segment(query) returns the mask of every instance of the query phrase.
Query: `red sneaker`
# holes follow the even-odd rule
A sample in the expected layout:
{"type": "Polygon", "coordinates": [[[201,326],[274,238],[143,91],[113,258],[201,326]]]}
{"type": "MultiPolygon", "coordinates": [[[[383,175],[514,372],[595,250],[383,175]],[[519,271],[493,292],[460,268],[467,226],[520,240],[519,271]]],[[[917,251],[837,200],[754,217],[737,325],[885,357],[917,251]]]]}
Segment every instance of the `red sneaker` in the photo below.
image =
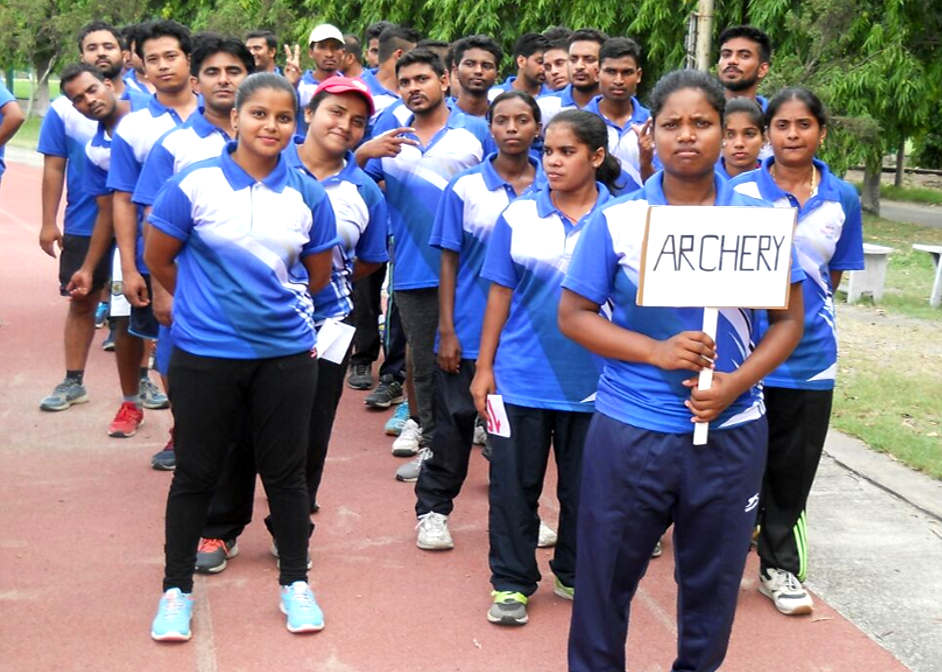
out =
{"type": "Polygon", "coordinates": [[[142,424],[143,418],[143,412],[132,402],[123,402],[115,417],[109,426],[108,431],[109,436],[117,438],[128,438],[134,436],[138,428],[142,424]]]}

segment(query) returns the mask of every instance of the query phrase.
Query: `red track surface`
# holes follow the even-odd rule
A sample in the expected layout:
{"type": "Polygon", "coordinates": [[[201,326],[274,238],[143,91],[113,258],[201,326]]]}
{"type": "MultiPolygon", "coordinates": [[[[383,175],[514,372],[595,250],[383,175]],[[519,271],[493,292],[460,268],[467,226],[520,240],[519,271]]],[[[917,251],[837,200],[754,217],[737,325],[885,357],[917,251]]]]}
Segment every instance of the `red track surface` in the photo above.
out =
{"type": "MultiPolygon", "coordinates": [[[[170,422],[168,411],[146,411],[144,427],[132,440],[108,439],[104,430],[120,403],[113,357],[98,347],[104,333],[98,332],[85,376],[91,402],[60,413],[41,413],[37,403],[63,376],[61,332],[66,301],[58,296],[56,263],[38,249],[40,170],[13,164],[4,175],[0,195],[0,475],[0,652],[0,670],[239,670],[292,669],[328,672],[464,671],[508,670],[530,672],[564,671],[570,604],[553,595],[548,551],[538,551],[545,581],[531,601],[529,626],[505,630],[485,622],[488,600],[486,463],[477,454],[450,524],[457,546],[453,552],[431,554],[414,547],[413,488],[392,479],[397,464],[381,427],[388,414],[366,412],[361,393],[346,389],[335,427],[312,545],[311,581],[326,616],[326,630],[312,636],[288,634],[277,606],[277,574],[264,527],[256,521],[240,539],[241,553],[221,575],[197,579],[193,641],[179,646],[153,643],[148,628],[159,596],[162,573],[163,511],[170,475],[149,469],[149,456],[163,445],[170,422]]],[[[818,598],[813,617],[783,618],[755,591],[756,559],[752,556],[746,571],[725,672],[891,672],[907,669],[818,598]]],[[[665,539],[665,556],[652,562],[634,604],[628,653],[631,671],[669,671],[675,646],[675,592],[670,538],[665,539]]],[[[542,516],[554,521],[553,474],[549,474],[542,516]]],[[[256,519],[268,508],[258,487],[256,519]]]]}

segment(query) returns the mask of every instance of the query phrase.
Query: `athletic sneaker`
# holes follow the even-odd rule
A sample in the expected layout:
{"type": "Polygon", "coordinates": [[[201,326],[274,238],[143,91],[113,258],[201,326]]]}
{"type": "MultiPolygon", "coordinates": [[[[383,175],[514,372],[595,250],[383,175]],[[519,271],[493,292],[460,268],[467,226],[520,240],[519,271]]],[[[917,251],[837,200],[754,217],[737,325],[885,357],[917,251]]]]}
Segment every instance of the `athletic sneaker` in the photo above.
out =
{"type": "Polygon", "coordinates": [[[135,435],[137,429],[141,426],[143,419],[143,412],[132,402],[123,402],[108,429],[108,435],[117,438],[129,438],[135,435]]]}
{"type": "Polygon", "coordinates": [[[385,434],[393,436],[399,436],[405,423],[410,418],[410,411],[408,402],[404,401],[397,406],[393,414],[385,424],[384,429],[385,434]]]}
{"type": "Polygon", "coordinates": [[[422,437],[422,429],[416,421],[411,418],[407,418],[398,436],[394,441],[391,449],[393,456],[402,457],[407,457],[416,455],[419,450],[422,437]]]}
{"type": "Polygon", "coordinates": [[[418,517],[418,522],[416,526],[417,534],[417,547],[424,550],[446,550],[454,548],[454,543],[447,526],[447,516],[434,512],[429,512],[418,517]]]}
{"type": "Polygon", "coordinates": [[[188,641],[191,637],[190,623],[192,612],[192,599],[191,594],[182,593],[179,588],[173,588],[166,591],[160,599],[157,613],[152,623],[151,636],[156,641],[188,641]]]}
{"type": "Polygon", "coordinates": [[[426,447],[421,447],[416,455],[415,459],[397,468],[395,476],[396,480],[404,482],[416,482],[424,462],[432,456],[432,452],[430,448],[426,447]]]}
{"type": "Polygon", "coordinates": [[[799,615],[810,614],[813,609],[813,601],[810,595],[794,575],[788,571],[775,568],[769,568],[760,571],[758,588],[760,593],[771,599],[776,609],[780,612],[787,615],[799,615]]]}
{"type": "Polygon", "coordinates": [[[385,409],[390,407],[393,404],[401,403],[404,399],[404,395],[402,385],[396,380],[392,374],[384,374],[380,379],[378,386],[365,398],[364,403],[369,407],[385,409]]]}
{"type": "Polygon", "coordinates": [[[315,632],[324,629],[324,617],[307,582],[298,580],[288,586],[281,587],[280,611],[286,615],[286,628],[293,633],[315,632]]]}
{"type": "Polygon", "coordinates": [[[663,552],[662,545],[662,541],[658,540],[651,554],[651,558],[657,558],[661,556],[663,552]]]}
{"type": "Polygon", "coordinates": [[[554,577],[554,594],[564,599],[570,600],[570,601],[574,599],[574,587],[566,586],[558,577],[554,577]]]}
{"type": "Polygon", "coordinates": [[[71,405],[76,404],[84,403],[88,401],[87,392],[83,385],[72,379],[67,378],[55,387],[53,393],[42,399],[39,406],[41,410],[48,411],[59,411],[68,409],[71,405]]]}
{"type": "Polygon", "coordinates": [[[540,520],[539,534],[537,548],[547,548],[556,546],[557,540],[557,533],[542,520],[540,520]]]}
{"type": "Polygon", "coordinates": [[[170,437],[163,448],[152,456],[151,463],[152,468],[156,470],[171,471],[175,469],[175,456],[174,445],[173,428],[169,429],[170,437]]]}
{"type": "Polygon", "coordinates": [[[139,386],[139,392],[143,408],[153,410],[164,409],[170,407],[170,402],[166,394],[162,393],[158,387],[148,378],[141,378],[139,386]]]}
{"type": "MultiPolygon", "coordinates": [[[[272,540],[270,551],[272,555],[276,558],[276,567],[280,569],[280,558],[278,548],[276,542],[272,540]]],[[[309,550],[308,550],[306,558],[307,560],[307,569],[311,570],[312,562],[309,550]]]]}
{"type": "Polygon", "coordinates": [[[357,364],[353,364],[353,369],[347,380],[348,386],[354,389],[365,390],[372,388],[373,384],[373,379],[371,373],[371,368],[369,365],[357,364]]]}
{"type": "Polygon", "coordinates": [[[474,428],[472,444],[482,446],[486,446],[487,436],[486,426],[479,421],[477,421],[474,428]]]}
{"type": "Polygon", "coordinates": [[[492,604],[488,611],[487,616],[488,621],[500,625],[517,626],[526,624],[528,620],[526,606],[528,602],[528,598],[520,592],[506,591],[492,591],[491,595],[493,599],[492,604]]]}
{"type": "Polygon", "coordinates": [[[113,352],[115,349],[115,339],[113,330],[110,330],[108,334],[102,343],[102,350],[109,352],[113,352]]]}
{"type": "Polygon", "coordinates": [[[109,304],[106,302],[100,302],[96,308],[95,317],[95,329],[104,327],[107,321],[109,313],[109,304]]]}
{"type": "Polygon", "coordinates": [[[219,573],[226,568],[228,560],[237,556],[239,551],[236,539],[227,540],[211,538],[200,538],[196,559],[195,570],[200,573],[209,574],[219,573]]]}

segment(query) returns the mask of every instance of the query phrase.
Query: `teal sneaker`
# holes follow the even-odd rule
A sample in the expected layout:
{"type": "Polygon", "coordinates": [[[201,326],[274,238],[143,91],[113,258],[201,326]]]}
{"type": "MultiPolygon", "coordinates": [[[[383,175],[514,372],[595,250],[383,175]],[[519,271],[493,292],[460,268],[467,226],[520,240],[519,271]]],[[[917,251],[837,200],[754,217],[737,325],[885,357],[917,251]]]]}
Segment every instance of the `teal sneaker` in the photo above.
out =
{"type": "Polygon", "coordinates": [[[293,633],[301,633],[321,631],[324,627],[324,619],[322,611],[318,605],[308,584],[303,581],[296,581],[289,586],[282,586],[281,590],[280,609],[286,616],[286,628],[293,633]]]}
{"type": "Polygon", "coordinates": [[[190,594],[186,594],[176,587],[166,591],[161,598],[158,606],[158,610],[152,624],[151,637],[158,641],[188,641],[191,637],[190,623],[192,614],[192,598],[190,594]]]}
{"type": "Polygon", "coordinates": [[[487,614],[487,618],[489,622],[500,625],[515,626],[525,625],[528,621],[527,608],[528,598],[520,592],[508,591],[492,591],[493,602],[487,614]]]}
{"type": "Polygon", "coordinates": [[[408,401],[404,401],[403,403],[399,404],[390,419],[385,423],[384,428],[385,434],[393,436],[399,436],[406,421],[410,416],[410,411],[408,401]]]}
{"type": "Polygon", "coordinates": [[[56,386],[51,394],[40,401],[40,409],[46,411],[59,411],[67,409],[74,404],[78,404],[87,402],[88,398],[86,390],[83,385],[74,380],[68,378],[56,386]]]}

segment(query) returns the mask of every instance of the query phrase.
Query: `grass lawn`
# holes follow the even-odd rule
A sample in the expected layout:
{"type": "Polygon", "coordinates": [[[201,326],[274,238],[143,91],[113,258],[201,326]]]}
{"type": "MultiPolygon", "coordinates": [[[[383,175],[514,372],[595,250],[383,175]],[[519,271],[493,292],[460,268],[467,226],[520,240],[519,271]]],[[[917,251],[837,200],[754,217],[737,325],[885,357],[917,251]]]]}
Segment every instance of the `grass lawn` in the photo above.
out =
{"type": "MultiPolygon", "coordinates": [[[[942,205],[942,190],[928,187],[907,186],[899,187],[889,184],[881,184],[880,192],[881,198],[896,201],[901,201],[933,205],[942,205]]],[[[859,193],[862,188],[862,184],[854,181],[854,185],[859,193]]]]}
{"type": "Polygon", "coordinates": [[[892,455],[903,462],[936,478],[942,479],[942,323],[942,309],[933,309],[927,304],[933,276],[932,261],[927,253],[911,251],[913,242],[942,244],[942,229],[919,227],[866,216],[864,223],[864,241],[888,245],[896,250],[890,258],[883,301],[878,306],[866,301],[852,306],[846,304],[843,292],[839,292],[837,303],[840,347],[839,367],[832,419],[833,427],[859,438],[875,449],[892,455]]]}
{"type": "Polygon", "coordinates": [[[38,142],[39,132],[42,121],[40,117],[33,115],[27,119],[17,132],[15,136],[10,140],[9,145],[31,150],[35,150],[38,142]]]}
{"type": "MultiPolygon", "coordinates": [[[[27,79],[18,78],[14,80],[14,85],[13,94],[19,99],[28,99],[31,93],[32,83],[27,79]]],[[[59,80],[50,78],[49,83],[50,99],[54,98],[59,95],[59,80]]]]}

